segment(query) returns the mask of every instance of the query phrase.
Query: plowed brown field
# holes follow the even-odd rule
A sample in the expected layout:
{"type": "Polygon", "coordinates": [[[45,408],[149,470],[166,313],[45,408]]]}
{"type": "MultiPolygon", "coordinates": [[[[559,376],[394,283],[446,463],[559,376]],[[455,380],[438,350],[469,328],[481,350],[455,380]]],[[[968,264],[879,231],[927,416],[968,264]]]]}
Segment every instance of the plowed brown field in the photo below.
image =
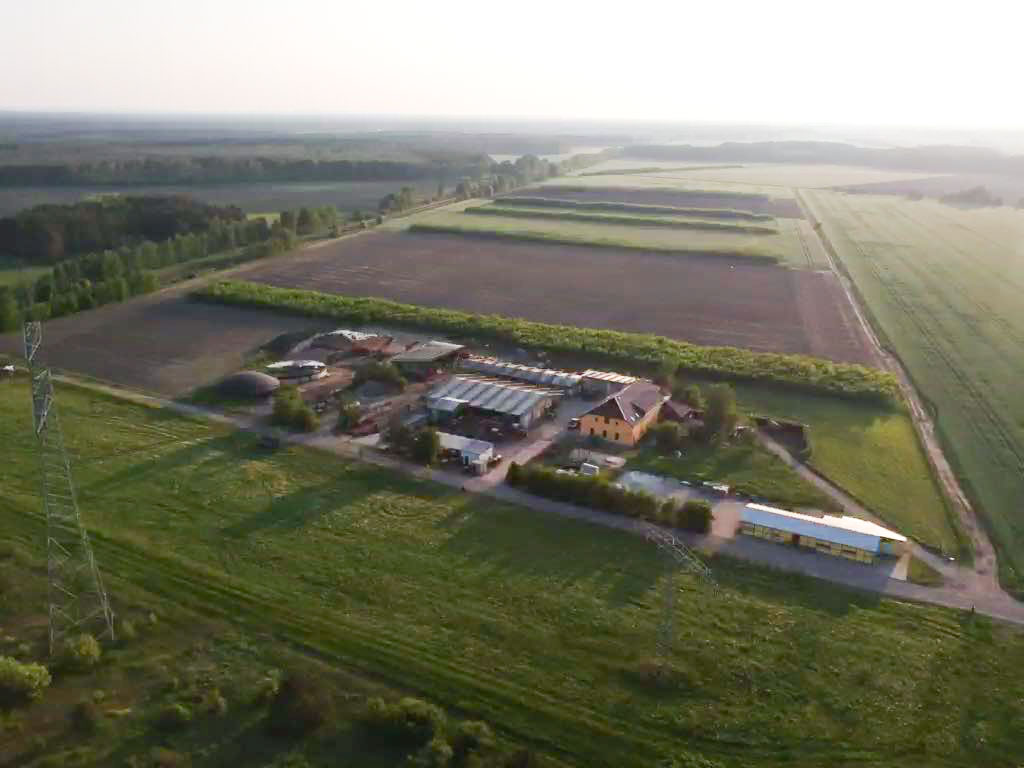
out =
{"type": "Polygon", "coordinates": [[[837,281],[831,273],[752,264],[732,264],[720,258],[682,257],[607,248],[490,241],[454,236],[401,233],[375,233],[311,250],[295,258],[253,265],[238,272],[236,278],[280,286],[359,296],[373,296],[415,304],[526,318],[544,322],[657,334],[705,345],[739,346],[756,350],[813,355],[837,361],[874,364],[873,354],[837,281]]]}

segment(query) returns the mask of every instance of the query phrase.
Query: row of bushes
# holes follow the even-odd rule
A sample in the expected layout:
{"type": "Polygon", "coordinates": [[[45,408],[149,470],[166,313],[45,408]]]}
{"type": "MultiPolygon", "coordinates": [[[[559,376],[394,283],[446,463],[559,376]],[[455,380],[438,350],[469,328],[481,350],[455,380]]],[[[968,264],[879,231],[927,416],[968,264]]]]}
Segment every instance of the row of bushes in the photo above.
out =
{"type": "Polygon", "coordinates": [[[805,391],[888,404],[899,401],[898,383],[893,375],[859,365],[835,363],[811,357],[756,352],[730,347],[703,347],[659,336],[542,323],[494,315],[480,315],[452,310],[423,307],[374,298],[350,297],[243,282],[223,281],[204,287],[194,294],[197,298],[224,304],[260,307],[334,319],[356,324],[383,324],[430,330],[464,337],[489,338],[527,348],[542,349],[557,353],[585,354],[633,368],[673,366],[680,371],[725,379],[763,382],[805,391]]]}
{"type": "Polygon", "coordinates": [[[681,506],[671,499],[661,502],[650,494],[630,490],[611,483],[599,476],[588,476],[558,472],[548,467],[536,466],[521,466],[513,462],[509,467],[506,482],[514,487],[518,487],[545,498],[586,506],[700,533],[707,533],[710,529],[712,514],[711,505],[705,500],[689,500],[681,506]]]}
{"type": "Polygon", "coordinates": [[[598,211],[612,211],[634,213],[700,216],[705,218],[734,219],[753,221],[770,221],[774,218],[768,214],[761,214],[743,210],[722,208],[701,208],[608,201],[582,201],[570,199],[530,196],[507,196],[500,199],[503,204],[521,206],[567,208],[598,211]]]}
{"type": "Polygon", "coordinates": [[[534,219],[548,219],[614,225],[696,230],[722,231],[733,234],[773,235],[779,233],[776,227],[765,225],[732,223],[721,221],[713,221],[689,219],[659,218],[654,216],[628,215],[596,212],[548,210],[543,208],[531,209],[511,208],[490,204],[467,208],[462,213],[469,214],[534,219]]]}
{"type": "Polygon", "coordinates": [[[558,232],[548,232],[528,230],[484,230],[456,225],[427,223],[417,223],[409,227],[409,231],[430,234],[451,234],[485,239],[508,240],[549,244],[553,243],[593,247],[632,250],[669,255],[692,257],[697,256],[726,258],[734,262],[779,263],[780,256],[772,251],[750,249],[742,250],[715,250],[680,248],[655,245],[650,243],[640,244],[630,240],[615,240],[606,238],[574,236],[558,232]]]}

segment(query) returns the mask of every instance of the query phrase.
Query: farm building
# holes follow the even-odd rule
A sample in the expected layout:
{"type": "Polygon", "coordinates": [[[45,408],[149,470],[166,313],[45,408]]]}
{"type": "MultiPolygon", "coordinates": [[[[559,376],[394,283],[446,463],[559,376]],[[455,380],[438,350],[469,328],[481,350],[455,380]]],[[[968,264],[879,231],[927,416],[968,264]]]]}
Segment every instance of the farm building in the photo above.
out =
{"type": "Polygon", "coordinates": [[[636,381],[616,393],[609,396],[581,417],[581,434],[598,437],[609,441],[631,446],[637,443],[656,420],[663,404],[667,399],[656,385],[649,382],[636,381]]]}
{"type": "Polygon", "coordinates": [[[267,371],[280,380],[286,380],[306,381],[326,376],[326,365],[322,362],[314,360],[284,360],[267,365],[267,371]]]}
{"type": "Polygon", "coordinates": [[[527,431],[551,409],[562,395],[562,391],[484,377],[460,374],[452,377],[428,396],[427,405],[432,421],[443,423],[464,412],[475,412],[484,416],[497,417],[510,426],[527,431]]]}
{"type": "Polygon", "coordinates": [[[798,513],[753,503],[746,505],[740,513],[740,533],[871,564],[877,556],[885,555],[899,556],[905,549],[907,538],[870,521],[847,516],[813,515],[798,513]]]}
{"type": "Polygon", "coordinates": [[[608,396],[638,381],[636,377],[612,372],[606,372],[590,369],[581,374],[581,384],[582,390],[585,394],[601,396],[608,396]]]}
{"type": "Polygon", "coordinates": [[[217,388],[224,395],[236,398],[256,398],[267,397],[280,387],[280,382],[273,376],[257,371],[241,371],[227,377],[220,382],[217,388]]]}
{"type": "Polygon", "coordinates": [[[540,386],[563,389],[570,394],[575,394],[580,391],[582,375],[551,369],[540,368],[502,361],[496,358],[471,355],[460,361],[460,368],[493,376],[522,381],[540,386]]]}
{"type": "Polygon", "coordinates": [[[422,377],[444,367],[451,365],[464,349],[462,345],[433,340],[423,343],[416,344],[390,358],[390,362],[396,365],[407,375],[422,377]]]}
{"type": "Polygon", "coordinates": [[[378,338],[376,334],[367,333],[345,329],[339,329],[319,334],[312,339],[312,346],[337,350],[349,350],[356,344],[371,339],[378,338]]]}
{"type": "Polygon", "coordinates": [[[489,442],[442,432],[438,433],[441,450],[451,455],[457,455],[463,466],[473,467],[476,472],[480,474],[487,470],[487,466],[494,454],[494,445],[489,442]]]}
{"type": "Polygon", "coordinates": [[[694,408],[685,403],[681,403],[674,400],[668,400],[663,405],[660,414],[660,421],[670,421],[685,425],[691,425],[695,426],[703,424],[703,411],[694,408]]]}

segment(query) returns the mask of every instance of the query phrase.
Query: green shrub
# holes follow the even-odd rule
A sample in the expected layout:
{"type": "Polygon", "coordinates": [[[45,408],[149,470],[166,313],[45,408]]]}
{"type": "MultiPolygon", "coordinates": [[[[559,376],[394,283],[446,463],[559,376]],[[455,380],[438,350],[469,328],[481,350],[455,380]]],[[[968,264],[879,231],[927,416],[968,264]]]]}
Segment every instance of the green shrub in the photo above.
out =
{"type": "Polygon", "coordinates": [[[218,688],[214,688],[206,693],[202,702],[202,708],[205,713],[217,716],[222,716],[226,714],[228,709],[227,701],[218,688]]]}
{"type": "Polygon", "coordinates": [[[443,731],[446,719],[444,712],[437,706],[416,698],[406,697],[394,703],[389,703],[380,698],[369,699],[363,718],[363,722],[373,735],[383,741],[416,745],[425,744],[443,731]]]}
{"type": "Polygon", "coordinates": [[[286,675],[271,703],[267,721],[268,729],[275,735],[287,737],[297,737],[307,734],[322,725],[330,717],[331,703],[329,693],[319,677],[298,671],[292,671],[286,675]]]}
{"type": "Polygon", "coordinates": [[[187,765],[189,761],[187,757],[179,753],[169,749],[161,747],[154,747],[150,754],[150,760],[149,764],[154,768],[182,768],[187,765]]]}
{"type": "Polygon", "coordinates": [[[703,347],[658,336],[548,324],[492,315],[480,315],[438,308],[427,308],[374,298],[350,297],[250,283],[224,281],[205,286],[192,295],[205,301],[234,305],[265,307],[363,324],[377,323],[443,332],[451,335],[493,339],[523,347],[573,354],[585,350],[589,356],[633,367],[649,368],[671,363],[679,370],[731,380],[765,382],[790,388],[888,404],[899,401],[899,387],[894,375],[875,369],[802,356],[755,352],[731,347],[703,347]]]}
{"type": "Polygon", "coordinates": [[[40,698],[44,689],[51,684],[51,676],[46,667],[41,664],[20,662],[10,657],[0,657],[0,701],[11,703],[18,703],[40,698]]]}
{"type": "Polygon", "coordinates": [[[707,533],[710,529],[713,516],[711,504],[707,500],[701,499],[688,499],[683,505],[679,513],[677,525],[689,531],[700,533],[707,533]]]}
{"type": "Polygon", "coordinates": [[[436,736],[418,750],[410,762],[418,768],[445,768],[451,763],[454,753],[452,748],[441,736],[436,736]]]}
{"type": "Polygon", "coordinates": [[[74,729],[78,732],[85,735],[94,735],[99,729],[103,720],[103,715],[96,702],[92,700],[86,699],[81,701],[71,710],[70,717],[71,723],[74,729]]]}
{"type": "Polygon", "coordinates": [[[173,703],[164,708],[161,712],[158,719],[158,724],[161,729],[167,731],[177,731],[186,727],[192,720],[193,714],[191,708],[182,703],[173,703]]]}
{"type": "Polygon", "coordinates": [[[437,430],[432,428],[428,428],[418,432],[413,440],[412,447],[412,456],[414,460],[426,466],[432,465],[436,463],[440,452],[440,438],[437,430]]]}
{"type": "Polygon", "coordinates": [[[303,432],[315,431],[319,425],[319,419],[314,411],[303,400],[297,389],[290,387],[282,387],[275,392],[271,422],[276,425],[303,432]]]}
{"type": "Polygon", "coordinates": [[[456,727],[452,742],[452,746],[455,754],[462,758],[471,753],[492,749],[495,745],[495,738],[492,730],[486,722],[480,721],[463,721],[456,727]]]}
{"type": "Polygon", "coordinates": [[[401,372],[393,363],[372,361],[356,370],[353,384],[357,387],[368,381],[377,381],[392,385],[402,391],[407,385],[407,380],[402,376],[401,372]]]}
{"type": "Polygon", "coordinates": [[[99,642],[90,634],[84,633],[68,638],[65,642],[61,656],[62,666],[67,669],[80,671],[92,668],[99,662],[102,652],[99,642]]]}
{"type": "Polygon", "coordinates": [[[669,453],[679,449],[683,443],[684,433],[680,425],[674,422],[663,422],[656,425],[650,430],[653,436],[658,451],[663,454],[669,453]]]}

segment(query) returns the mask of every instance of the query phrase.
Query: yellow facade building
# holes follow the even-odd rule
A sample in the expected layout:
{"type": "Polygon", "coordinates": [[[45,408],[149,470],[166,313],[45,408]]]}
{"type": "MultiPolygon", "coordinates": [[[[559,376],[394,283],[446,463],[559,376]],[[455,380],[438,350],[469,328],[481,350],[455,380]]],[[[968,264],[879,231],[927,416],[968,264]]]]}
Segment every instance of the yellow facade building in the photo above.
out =
{"type": "Polygon", "coordinates": [[[581,417],[580,430],[581,435],[596,437],[622,445],[633,446],[642,438],[651,425],[656,422],[661,407],[667,398],[663,396],[657,386],[649,382],[640,381],[629,385],[615,394],[611,395],[581,417]]]}

